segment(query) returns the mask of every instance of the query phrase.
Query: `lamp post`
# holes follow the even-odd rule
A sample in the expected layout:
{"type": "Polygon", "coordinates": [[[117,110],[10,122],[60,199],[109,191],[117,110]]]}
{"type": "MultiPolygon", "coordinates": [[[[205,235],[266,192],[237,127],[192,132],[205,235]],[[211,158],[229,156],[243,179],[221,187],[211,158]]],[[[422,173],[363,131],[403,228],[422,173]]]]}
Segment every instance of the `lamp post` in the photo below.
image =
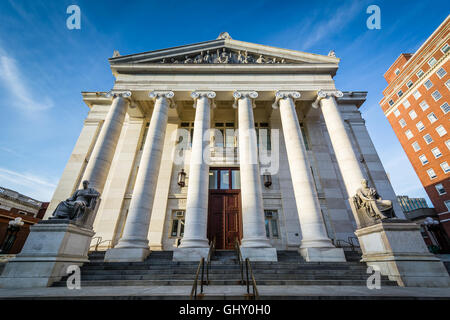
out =
{"type": "Polygon", "coordinates": [[[430,217],[428,217],[424,220],[424,224],[427,229],[428,233],[431,235],[438,247],[440,247],[440,245],[434,233],[434,232],[439,224],[439,221],[435,220],[430,217]]]}
{"type": "Polygon", "coordinates": [[[18,217],[13,220],[10,221],[8,226],[6,235],[1,247],[0,252],[2,254],[7,254],[11,249],[17,237],[17,233],[19,232],[21,227],[25,224],[24,223],[20,217],[18,217]]]}
{"type": "Polygon", "coordinates": [[[184,169],[180,169],[182,170],[178,173],[177,182],[180,187],[185,187],[185,183],[186,173],[185,174],[184,169]]]}

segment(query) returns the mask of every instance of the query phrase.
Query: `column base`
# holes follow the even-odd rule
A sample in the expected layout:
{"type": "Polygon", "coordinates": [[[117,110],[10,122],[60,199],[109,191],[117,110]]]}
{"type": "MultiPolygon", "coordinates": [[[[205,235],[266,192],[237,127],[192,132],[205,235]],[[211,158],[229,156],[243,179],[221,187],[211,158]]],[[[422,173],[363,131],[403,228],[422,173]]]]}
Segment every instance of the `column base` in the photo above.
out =
{"type": "Polygon", "coordinates": [[[180,247],[173,250],[173,261],[196,261],[198,262],[202,257],[206,259],[207,259],[209,252],[209,247],[202,247],[198,248],[188,247],[189,248],[184,247],[184,248],[180,247]]]}
{"type": "Polygon", "coordinates": [[[390,280],[397,282],[399,286],[425,287],[450,287],[450,277],[442,261],[429,252],[424,242],[420,232],[420,226],[414,223],[404,222],[391,222],[382,222],[378,224],[356,230],[356,234],[359,240],[363,254],[362,261],[373,267],[375,270],[379,270],[381,274],[387,275],[390,280]]]}
{"type": "Polygon", "coordinates": [[[277,257],[277,253],[276,249],[271,247],[269,248],[261,248],[245,247],[241,246],[240,248],[241,254],[243,259],[249,258],[250,261],[272,261],[276,262],[278,261],[277,257]]]}
{"type": "Polygon", "coordinates": [[[58,220],[45,220],[30,227],[30,233],[21,252],[7,263],[0,278],[0,288],[27,288],[46,287],[51,286],[53,282],[58,281],[67,274],[68,267],[72,265],[81,266],[88,261],[88,252],[91,240],[94,233],[92,230],[77,226],[70,222],[58,220]]]}
{"type": "Polygon", "coordinates": [[[112,248],[107,251],[105,255],[104,262],[141,262],[147,258],[150,253],[150,248],[112,248]]]}
{"type": "Polygon", "coordinates": [[[266,237],[262,238],[243,238],[241,241],[241,247],[244,248],[272,248],[272,247],[269,241],[266,237]]]}
{"type": "Polygon", "coordinates": [[[328,247],[320,247],[318,248],[299,248],[298,250],[301,256],[308,262],[346,262],[345,254],[342,248],[328,247]]]}

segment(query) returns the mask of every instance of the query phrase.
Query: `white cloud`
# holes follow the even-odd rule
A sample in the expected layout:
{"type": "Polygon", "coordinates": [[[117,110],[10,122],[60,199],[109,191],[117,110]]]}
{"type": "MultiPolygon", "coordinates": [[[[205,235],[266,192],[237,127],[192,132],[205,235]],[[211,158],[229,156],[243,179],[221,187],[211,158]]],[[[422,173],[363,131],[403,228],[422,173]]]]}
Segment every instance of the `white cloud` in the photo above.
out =
{"type": "Polygon", "coordinates": [[[31,89],[27,86],[27,82],[24,80],[18,67],[16,60],[5,54],[0,47],[0,80],[8,91],[12,99],[10,100],[12,105],[24,111],[30,112],[31,111],[43,111],[51,108],[55,105],[50,98],[40,95],[33,97],[31,89]]]}
{"type": "Polygon", "coordinates": [[[29,173],[21,173],[4,168],[0,168],[0,186],[8,188],[16,191],[40,201],[49,201],[51,198],[56,187],[55,183],[46,178],[37,176],[29,173]]]}

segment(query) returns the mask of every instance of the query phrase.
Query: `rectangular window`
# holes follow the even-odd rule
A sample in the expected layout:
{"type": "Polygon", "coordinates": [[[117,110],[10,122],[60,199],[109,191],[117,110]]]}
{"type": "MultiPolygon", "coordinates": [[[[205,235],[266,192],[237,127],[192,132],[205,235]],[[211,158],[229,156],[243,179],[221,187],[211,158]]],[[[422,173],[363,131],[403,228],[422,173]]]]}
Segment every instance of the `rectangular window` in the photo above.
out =
{"type": "Polygon", "coordinates": [[[450,91],[450,79],[446,81],[445,84],[448,90],[449,89],[450,91]]]}
{"type": "Polygon", "coordinates": [[[391,99],[392,100],[388,100],[390,101],[388,102],[391,107],[394,103],[395,102],[391,99]]]}
{"type": "Polygon", "coordinates": [[[265,218],[266,236],[271,239],[275,238],[279,238],[278,217],[278,215],[277,210],[264,210],[265,218]]]}
{"type": "Polygon", "coordinates": [[[413,144],[412,142],[412,146],[415,152],[416,150],[416,152],[419,151],[421,149],[419,144],[418,142],[414,142],[413,144]]]}
{"type": "Polygon", "coordinates": [[[172,223],[171,228],[170,237],[177,238],[182,238],[184,234],[185,214],[185,210],[174,210],[172,213],[172,223]]]}
{"type": "Polygon", "coordinates": [[[412,138],[413,136],[412,132],[410,131],[412,130],[407,130],[405,133],[405,134],[408,139],[408,140],[412,138]]]}
{"type": "Polygon", "coordinates": [[[445,206],[446,206],[448,211],[450,211],[450,200],[445,200],[447,201],[444,201],[445,206]]]}
{"type": "Polygon", "coordinates": [[[450,49],[450,46],[447,44],[445,44],[441,49],[442,52],[445,53],[450,49]]]}
{"type": "Polygon", "coordinates": [[[398,75],[400,74],[400,70],[398,68],[395,70],[395,74],[398,75]]]}
{"type": "Polygon", "coordinates": [[[433,92],[432,95],[433,99],[436,101],[437,101],[442,97],[439,91],[437,90],[433,92]]]}
{"type": "Polygon", "coordinates": [[[418,78],[422,77],[424,74],[424,72],[420,69],[416,74],[418,78]]]}
{"type": "Polygon", "coordinates": [[[240,189],[240,170],[232,170],[232,189],[240,189]]]}
{"type": "Polygon", "coordinates": [[[417,118],[417,113],[413,110],[409,112],[409,115],[412,120],[415,120],[413,119],[417,118]]]}
{"type": "Polygon", "coordinates": [[[429,162],[426,157],[425,155],[421,155],[420,157],[419,155],[419,158],[422,164],[423,165],[427,164],[429,162]]]}
{"type": "Polygon", "coordinates": [[[218,189],[225,189],[225,190],[230,188],[229,181],[229,170],[220,170],[220,188],[218,189]]]}
{"type": "Polygon", "coordinates": [[[209,189],[214,189],[212,190],[218,189],[218,170],[211,170],[209,173],[209,189]]]}
{"type": "Polygon", "coordinates": [[[447,134],[447,132],[445,128],[441,125],[437,127],[436,130],[440,137],[445,136],[443,135],[447,134]]]}
{"type": "Polygon", "coordinates": [[[403,91],[401,90],[397,93],[400,98],[403,94],[403,91]]]}
{"type": "Polygon", "coordinates": [[[400,115],[400,112],[397,108],[393,110],[394,115],[397,117],[400,115]]]}
{"type": "Polygon", "coordinates": [[[429,174],[430,179],[433,179],[437,177],[433,169],[428,169],[427,172],[428,176],[429,174]]]}
{"type": "Polygon", "coordinates": [[[413,84],[412,80],[409,80],[406,84],[408,88],[410,88],[414,85],[413,84]]]}
{"type": "Polygon", "coordinates": [[[417,89],[413,94],[413,95],[416,100],[421,97],[421,95],[419,91],[417,89]]]}
{"type": "Polygon", "coordinates": [[[444,162],[440,164],[441,167],[445,174],[449,173],[450,171],[450,167],[448,163],[449,162],[444,162]]]}
{"type": "Polygon", "coordinates": [[[410,104],[408,100],[405,100],[403,103],[403,104],[405,108],[406,109],[410,107],[410,104]]]}
{"type": "Polygon", "coordinates": [[[429,106],[425,100],[423,101],[419,104],[422,110],[424,111],[429,108],[429,106]]]}
{"type": "Polygon", "coordinates": [[[442,154],[439,149],[439,148],[436,147],[431,150],[431,151],[435,158],[438,158],[442,156],[442,154]]]}
{"type": "Polygon", "coordinates": [[[440,107],[444,114],[446,114],[450,111],[450,107],[448,103],[446,101],[444,104],[440,106],[440,107]]]}
{"type": "Polygon", "coordinates": [[[427,118],[429,119],[430,123],[434,123],[438,119],[433,112],[429,114],[428,114],[427,118]]]}
{"type": "Polygon", "coordinates": [[[406,122],[403,118],[399,120],[399,123],[402,128],[406,126],[406,122]]]}
{"type": "Polygon", "coordinates": [[[425,142],[428,144],[432,143],[433,141],[432,136],[431,138],[430,134],[426,134],[423,138],[424,138],[425,142]]]}
{"type": "Polygon", "coordinates": [[[419,132],[423,130],[424,130],[425,127],[423,123],[421,122],[423,121],[419,121],[416,125],[417,128],[419,132]]]}
{"type": "Polygon", "coordinates": [[[447,140],[445,143],[448,149],[450,150],[450,140],[447,140]]]}
{"type": "Polygon", "coordinates": [[[427,79],[429,80],[425,81],[424,85],[427,90],[431,88],[433,86],[433,82],[432,84],[431,80],[427,79]]]}
{"type": "Polygon", "coordinates": [[[439,195],[443,195],[447,193],[446,192],[445,189],[441,183],[437,184],[436,183],[435,187],[439,195]]]}
{"type": "Polygon", "coordinates": [[[433,57],[428,61],[429,66],[431,67],[436,64],[437,60],[433,57]]]}
{"type": "Polygon", "coordinates": [[[446,75],[446,73],[445,69],[441,67],[436,73],[437,75],[440,79],[446,75]]]}

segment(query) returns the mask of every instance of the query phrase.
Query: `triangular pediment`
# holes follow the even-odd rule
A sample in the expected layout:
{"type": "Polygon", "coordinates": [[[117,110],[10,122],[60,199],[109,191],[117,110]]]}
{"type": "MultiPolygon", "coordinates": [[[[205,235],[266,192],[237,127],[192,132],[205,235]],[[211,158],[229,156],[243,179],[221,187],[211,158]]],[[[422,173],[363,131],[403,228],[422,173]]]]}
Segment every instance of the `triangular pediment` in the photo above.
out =
{"type": "Polygon", "coordinates": [[[245,42],[228,38],[224,39],[219,39],[188,45],[164,49],[129,55],[121,56],[116,53],[114,58],[109,59],[111,65],[120,64],[140,64],[206,65],[210,64],[217,65],[223,64],[238,65],[244,65],[248,64],[252,65],[291,64],[339,64],[339,59],[333,56],[326,56],[285,49],[278,48],[245,42]]]}

